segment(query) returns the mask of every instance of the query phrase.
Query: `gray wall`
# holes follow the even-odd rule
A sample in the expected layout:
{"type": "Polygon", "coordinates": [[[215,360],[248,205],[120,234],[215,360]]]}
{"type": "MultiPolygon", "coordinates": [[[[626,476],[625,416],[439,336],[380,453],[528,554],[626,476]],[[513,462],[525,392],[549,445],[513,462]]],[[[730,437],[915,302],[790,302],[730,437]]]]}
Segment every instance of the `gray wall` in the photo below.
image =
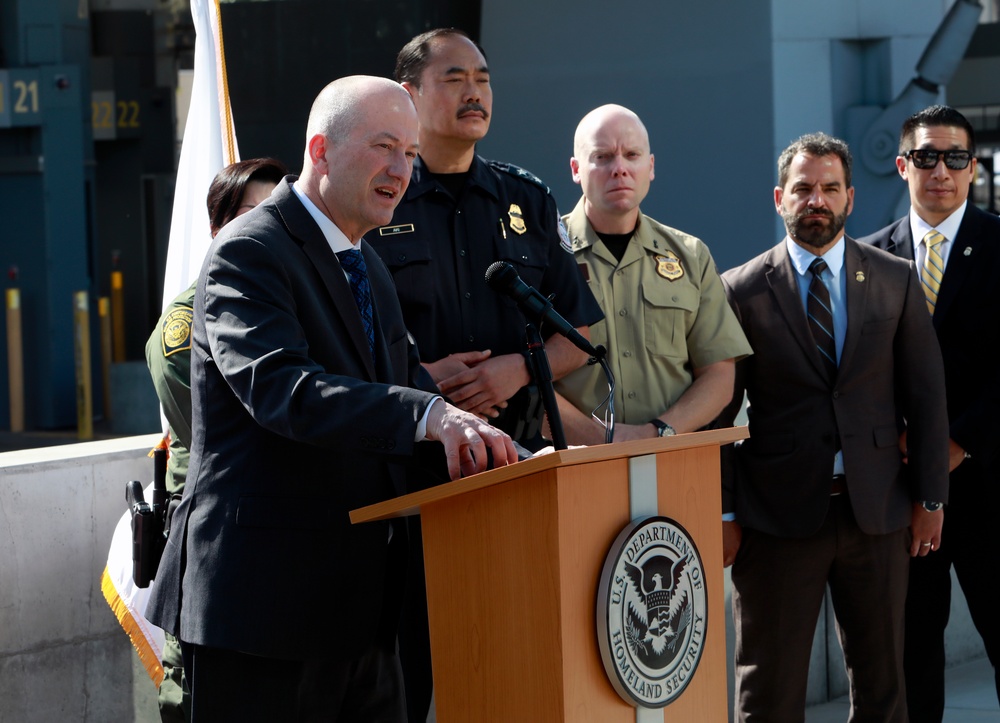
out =
{"type": "MultiPolygon", "coordinates": [[[[784,232],[772,205],[776,158],[781,149],[800,134],[821,130],[846,137],[849,108],[885,105],[906,85],[925,46],[949,6],[948,0],[845,0],[833,4],[810,0],[747,0],[743,2],[666,2],[584,0],[576,3],[483,0],[482,42],[488,54],[494,92],[494,120],[480,151],[484,156],[517,163],[539,175],[552,189],[563,212],[571,210],[581,194],[568,175],[574,127],[587,110],[614,101],[636,110],[649,128],[658,174],[642,210],[663,222],[698,236],[709,244],[721,270],[735,266],[773,245],[784,232]]],[[[886,219],[895,214],[905,186],[901,181],[889,196],[874,197],[859,187],[857,203],[877,204],[886,219]]],[[[876,229],[849,226],[847,231],[858,236],[876,229]]]]}
{"type": "Polygon", "coordinates": [[[481,146],[481,154],[525,166],[550,185],[564,213],[571,211],[581,193],[570,177],[569,164],[575,127],[584,114],[598,105],[615,101],[636,111],[649,129],[657,174],[643,211],[661,221],[703,238],[711,246],[722,269],[747,259],[747,228],[763,231],[763,243],[769,241],[773,208],[752,198],[758,192],[765,201],[773,182],[770,136],[773,123],[771,76],[770,3],[762,0],[726,4],[587,0],[576,2],[483,1],[482,42],[488,54],[494,92],[494,118],[489,136],[481,146]]]}

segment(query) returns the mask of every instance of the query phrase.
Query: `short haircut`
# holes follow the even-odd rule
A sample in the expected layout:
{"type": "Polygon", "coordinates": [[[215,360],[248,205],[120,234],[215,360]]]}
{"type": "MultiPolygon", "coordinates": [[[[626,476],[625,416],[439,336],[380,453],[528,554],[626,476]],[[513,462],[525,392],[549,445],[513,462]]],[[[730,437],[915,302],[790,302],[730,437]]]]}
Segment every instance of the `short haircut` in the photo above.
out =
{"type": "Polygon", "coordinates": [[[419,89],[422,73],[430,61],[431,51],[431,41],[438,38],[455,36],[465,38],[472,42],[486,60],[486,54],[482,47],[463,30],[455,28],[438,28],[418,35],[405,44],[398,54],[394,74],[395,80],[400,83],[408,82],[419,89]]]}
{"type": "Polygon", "coordinates": [[[899,156],[914,148],[916,130],[920,127],[953,127],[965,130],[969,145],[968,149],[971,153],[975,154],[975,135],[972,125],[963,114],[951,107],[943,105],[932,105],[908,117],[904,122],[901,130],[899,142],[899,156]]]}
{"type": "Polygon", "coordinates": [[[790,165],[794,157],[800,153],[804,153],[818,157],[830,155],[835,155],[840,158],[845,172],[845,183],[847,188],[851,188],[852,178],[852,155],[846,142],[842,140],[821,132],[804,135],[792,142],[780,155],[778,161],[778,185],[783,188],[787,180],[790,165]]]}
{"type": "Polygon", "coordinates": [[[223,168],[215,177],[210,186],[207,197],[207,205],[212,233],[216,232],[236,217],[247,186],[252,181],[279,183],[288,172],[286,166],[277,159],[265,157],[239,161],[223,168]]]}

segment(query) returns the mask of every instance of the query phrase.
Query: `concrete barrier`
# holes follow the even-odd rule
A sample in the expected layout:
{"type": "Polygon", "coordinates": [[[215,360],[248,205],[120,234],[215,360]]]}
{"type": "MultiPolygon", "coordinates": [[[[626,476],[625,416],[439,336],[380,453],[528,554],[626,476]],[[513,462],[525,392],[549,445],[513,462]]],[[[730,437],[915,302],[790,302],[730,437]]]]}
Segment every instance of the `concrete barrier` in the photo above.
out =
{"type": "Polygon", "coordinates": [[[124,483],[131,478],[148,482],[152,475],[152,462],[146,455],[161,435],[150,435],[5,453],[0,454],[0,720],[21,723],[136,721],[158,721],[154,688],[100,591],[100,575],[104,569],[113,530],[125,510],[124,483]]]}

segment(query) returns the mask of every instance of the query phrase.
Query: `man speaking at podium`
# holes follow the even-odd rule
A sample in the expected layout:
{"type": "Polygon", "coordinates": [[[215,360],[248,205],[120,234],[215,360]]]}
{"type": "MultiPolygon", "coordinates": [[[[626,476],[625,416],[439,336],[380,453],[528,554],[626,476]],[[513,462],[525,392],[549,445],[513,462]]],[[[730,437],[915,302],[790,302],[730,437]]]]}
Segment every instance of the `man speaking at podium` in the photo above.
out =
{"type": "Polygon", "coordinates": [[[226,227],[214,240],[199,277],[194,304],[192,367],[193,441],[187,486],[173,522],[149,608],[149,619],[181,638],[192,696],[192,721],[265,720],[406,721],[402,681],[395,645],[399,611],[398,582],[405,575],[406,526],[382,522],[351,526],[349,511],[403,493],[406,463],[421,440],[441,441],[452,478],[486,469],[487,450],[497,467],[517,458],[511,440],[502,432],[438,398],[410,343],[387,270],[360,239],[369,229],[388,222],[409,181],[417,140],[417,115],[407,92],[391,80],[357,76],[334,81],[319,94],[309,115],[302,177],[286,177],[268,200],[226,227]],[[262,696],[247,689],[247,680],[265,685],[262,696]]]}

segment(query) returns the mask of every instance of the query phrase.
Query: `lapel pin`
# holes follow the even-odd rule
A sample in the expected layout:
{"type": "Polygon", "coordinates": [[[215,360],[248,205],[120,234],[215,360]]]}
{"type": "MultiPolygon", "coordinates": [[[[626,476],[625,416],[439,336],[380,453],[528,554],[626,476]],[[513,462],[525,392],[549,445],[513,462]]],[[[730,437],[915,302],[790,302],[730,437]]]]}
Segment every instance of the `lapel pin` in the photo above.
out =
{"type": "Polygon", "coordinates": [[[964,248],[964,256],[970,256],[972,252],[972,248],[968,246],[964,248]]]}
{"type": "Polygon", "coordinates": [[[857,271],[856,274],[856,281],[859,282],[864,282],[865,278],[864,272],[862,271],[857,271]]]}

